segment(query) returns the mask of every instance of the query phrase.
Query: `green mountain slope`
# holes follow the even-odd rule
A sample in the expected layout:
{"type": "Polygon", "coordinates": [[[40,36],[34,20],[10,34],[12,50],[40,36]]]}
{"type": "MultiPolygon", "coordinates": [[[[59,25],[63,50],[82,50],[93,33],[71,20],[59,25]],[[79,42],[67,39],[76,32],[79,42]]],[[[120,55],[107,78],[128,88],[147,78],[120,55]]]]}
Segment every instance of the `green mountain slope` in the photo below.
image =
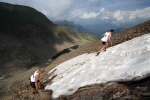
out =
{"type": "Polygon", "coordinates": [[[72,21],[70,22],[66,20],[62,20],[64,21],[56,21],[53,23],[60,25],[66,25],[67,26],[72,30],[76,32],[86,33],[90,33],[91,32],[80,25],[76,24],[72,21]]]}
{"type": "Polygon", "coordinates": [[[60,26],[53,24],[53,22],[49,20],[46,16],[32,8],[26,6],[14,5],[0,2],[0,10],[1,14],[0,19],[0,48],[0,63],[3,67],[14,66],[24,66],[28,67],[36,64],[40,64],[45,63],[45,61],[51,58],[55,55],[60,51],[64,49],[80,43],[86,42],[88,41],[89,42],[94,40],[96,39],[95,35],[78,33],[71,30],[65,26],[60,26]],[[64,43],[66,44],[68,45],[64,45],[64,43]],[[61,46],[61,48],[58,47],[61,46]],[[57,49],[56,47],[57,44],[57,49]]]}

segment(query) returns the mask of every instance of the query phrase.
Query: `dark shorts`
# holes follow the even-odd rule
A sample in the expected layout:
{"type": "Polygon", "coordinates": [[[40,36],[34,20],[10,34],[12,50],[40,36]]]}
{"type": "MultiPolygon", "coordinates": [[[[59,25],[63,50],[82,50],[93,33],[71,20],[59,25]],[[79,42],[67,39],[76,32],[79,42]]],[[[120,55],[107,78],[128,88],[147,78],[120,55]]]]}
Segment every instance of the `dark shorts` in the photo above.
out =
{"type": "Polygon", "coordinates": [[[102,40],[102,44],[105,45],[107,43],[103,41],[102,40]]]}
{"type": "MultiPolygon", "coordinates": [[[[30,80],[30,84],[32,88],[36,88],[35,83],[36,82],[31,82],[30,80]]],[[[39,79],[38,82],[40,82],[39,79]]]]}

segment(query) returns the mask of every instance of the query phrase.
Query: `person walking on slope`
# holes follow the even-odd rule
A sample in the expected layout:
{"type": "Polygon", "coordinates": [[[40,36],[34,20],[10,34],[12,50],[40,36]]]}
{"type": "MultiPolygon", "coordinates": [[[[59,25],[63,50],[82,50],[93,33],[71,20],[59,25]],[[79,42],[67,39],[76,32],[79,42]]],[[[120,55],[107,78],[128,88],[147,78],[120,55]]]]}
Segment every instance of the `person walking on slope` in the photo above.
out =
{"type": "Polygon", "coordinates": [[[33,75],[31,75],[30,80],[30,84],[32,88],[32,94],[36,93],[37,92],[42,92],[40,90],[42,85],[40,81],[39,80],[40,75],[43,71],[44,73],[44,68],[42,68],[40,69],[36,71],[35,71],[33,75]]]}
{"type": "Polygon", "coordinates": [[[96,56],[98,56],[103,50],[106,51],[106,49],[108,46],[108,41],[111,45],[112,47],[112,42],[111,38],[112,34],[114,31],[112,28],[109,32],[105,32],[105,33],[101,35],[101,40],[103,45],[102,46],[99,51],[98,51],[96,56]]]}

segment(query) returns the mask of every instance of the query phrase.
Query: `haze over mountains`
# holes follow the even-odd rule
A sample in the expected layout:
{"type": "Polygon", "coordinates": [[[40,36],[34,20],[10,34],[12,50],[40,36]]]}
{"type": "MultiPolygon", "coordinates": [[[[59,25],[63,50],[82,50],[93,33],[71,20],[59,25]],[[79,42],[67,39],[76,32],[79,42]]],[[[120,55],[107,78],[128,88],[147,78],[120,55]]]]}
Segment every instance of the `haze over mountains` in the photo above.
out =
{"type": "Polygon", "coordinates": [[[64,25],[68,26],[71,30],[78,32],[85,33],[89,33],[90,31],[89,32],[87,28],[86,30],[83,26],[76,24],[72,21],[68,22],[70,21],[64,20],[62,21],[54,21],[54,23],[60,25],[64,25]]]}
{"type": "Polygon", "coordinates": [[[131,25],[127,26],[129,25],[123,26],[119,26],[108,23],[99,24],[87,25],[82,25],[76,24],[72,21],[62,20],[64,21],[54,21],[55,24],[62,25],[66,25],[71,29],[75,31],[78,31],[83,33],[88,32],[89,32],[98,36],[99,36],[105,32],[111,30],[109,29],[114,29],[115,30],[114,34],[122,31],[130,27],[131,26],[133,25],[131,25]]]}
{"type": "Polygon", "coordinates": [[[101,24],[87,25],[82,25],[82,26],[90,31],[96,35],[99,36],[105,32],[109,31],[110,29],[114,29],[115,30],[114,34],[117,33],[118,33],[130,27],[117,26],[112,24],[106,23],[105,24],[101,24]]]}

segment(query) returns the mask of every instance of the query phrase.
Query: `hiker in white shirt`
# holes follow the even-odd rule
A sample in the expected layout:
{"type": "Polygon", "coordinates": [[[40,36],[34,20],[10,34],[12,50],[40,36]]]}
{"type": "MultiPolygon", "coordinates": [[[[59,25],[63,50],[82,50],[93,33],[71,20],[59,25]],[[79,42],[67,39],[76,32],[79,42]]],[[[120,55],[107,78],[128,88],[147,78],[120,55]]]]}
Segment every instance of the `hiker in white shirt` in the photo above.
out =
{"type": "Polygon", "coordinates": [[[32,88],[32,94],[34,94],[36,92],[41,92],[40,89],[41,89],[41,85],[42,85],[40,81],[39,80],[40,75],[43,71],[44,73],[44,68],[42,68],[40,69],[36,71],[35,71],[33,75],[31,75],[30,80],[30,84],[32,88]]]}
{"type": "Polygon", "coordinates": [[[111,45],[112,47],[112,42],[111,38],[112,34],[114,31],[112,28],[109,32],[105,32],[105,33],[101,35],[101,41],[103,45],[102,46],[99,51],[98,51],[96,56],[98,56],[103,50],[106,51],[106,49],[108,46],[108,41],[111,45]]]}

